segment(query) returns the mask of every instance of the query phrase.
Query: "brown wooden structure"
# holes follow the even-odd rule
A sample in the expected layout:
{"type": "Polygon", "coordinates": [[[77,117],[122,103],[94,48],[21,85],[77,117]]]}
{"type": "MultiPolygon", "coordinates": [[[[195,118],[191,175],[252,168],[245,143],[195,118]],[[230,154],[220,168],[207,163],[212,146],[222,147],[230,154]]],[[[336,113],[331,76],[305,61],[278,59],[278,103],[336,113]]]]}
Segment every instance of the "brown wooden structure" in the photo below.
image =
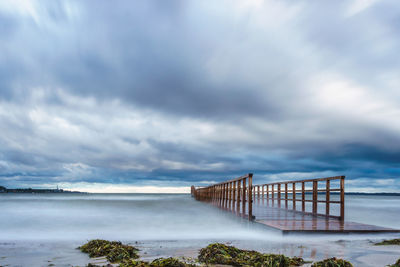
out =
{"type": "Polygon", "coordinates": [[[370,225],[344,221],[345,215],[345,176],[340,176],[271,183],[267,184],[253,185],[253,174],[249,173],[240,177],[206,187],[195,188],[193,185],[191,188],[191,194],[197,200],[208,202],[225,210],[233,212],[237,215],[267,226],[277,229],[285,233],[294,232],[329,232],[348,233],[352,232],[359,233],[392,232],[400,232],[397,230],[370,225]]]}
{"type": "Polygon", "coordinates": [[[198,200],[211,202],[216,205],[222,208],[235,211],[242,216],[247,216],[251,220],[253,219],[252,210],[253,197],[252,190],[252,178],[253,174],[250,173],[243,176],[227,181],[206,187],[196,189],[192,185],[192,195],[198,200]]]}
{"type": "Polygon", "coordinates": [[[337,218],[344,221],[345,211],[345,190],[344,186],[345,176],[336,176],[332,177],[292,181],[271,183],[253,186],[254,197],[258,199],[270,201],[273,205],[275,202],[280,209],[282,206],[283,201],[285,209],[289,209],[307,214],[337,218]],[[340,208],[340,213],[337,215],[332,215],[330,211],[331,204],[337,204],[340,208]],[[337,192],[340,196],[338,200],[331,200],[331,192],[337,192]],[[323,212],[318,212],[318,204],[322,203],[325,207],[323,212]],[[306,203],[311,203],[312,205],[311,210],[306,210],[306,203]],[[333,189],[331,185],[333,181],[338,181],[337,186],[333,189]],[[307,194],[312,195],[311,199],[306,198],[307,194]],[[323,184],[322,189],[318,184],[323,184]],[[302,206],[298,207],[297,202],[302,206]]]}

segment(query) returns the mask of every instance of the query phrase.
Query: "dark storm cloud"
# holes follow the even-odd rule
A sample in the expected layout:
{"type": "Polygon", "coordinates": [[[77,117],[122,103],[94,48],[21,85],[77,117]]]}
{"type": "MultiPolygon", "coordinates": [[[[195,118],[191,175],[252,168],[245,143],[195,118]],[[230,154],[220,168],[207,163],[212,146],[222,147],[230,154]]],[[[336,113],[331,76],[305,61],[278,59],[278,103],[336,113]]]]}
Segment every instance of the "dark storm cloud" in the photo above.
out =
{"type": "Polygon", "coordinates": [[[185,1],[162,2],[153,1],[84,1],[25,1],[0,5],[0,174],[5,185],[38,185],[51,186],[57,183],[102,183],[175,186],[218,180],[253,171],[265,180],[282,178],[345,174],[354,179],[397,178],[400,166],[399,89],[400,83],[398,10],[396,1],[364,2],[360,1],[327,3],[256,1],[241,2],[185,1]]]}

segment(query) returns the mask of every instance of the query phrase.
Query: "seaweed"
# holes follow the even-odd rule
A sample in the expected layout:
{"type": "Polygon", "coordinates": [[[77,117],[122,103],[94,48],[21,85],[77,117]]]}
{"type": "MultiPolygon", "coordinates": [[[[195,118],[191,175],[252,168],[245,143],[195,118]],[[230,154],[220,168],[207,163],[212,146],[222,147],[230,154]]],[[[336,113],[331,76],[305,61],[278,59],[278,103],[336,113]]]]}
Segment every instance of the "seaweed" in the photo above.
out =
{"type": "MultiPolygon", "coordinates": [[[[300,266],[306,262],[300,257],[288,257],[278,254],[265,254],[251,250],[245,250],[219,243],[213,243],[200,250],[198,257],[199,263],[212,264],[219,264],[235,266],[273,267],[283,267],[300,266]]],[[[97,240],[92,240],[78,248],[84,253],[88,253],[90,257],[105,257],[111,263],[118,263],[120,267],[196,267],[193,261],[190,263],[172,257],[166,258],[158,258],[149,263],[144,261],[139,260],[138,249],[132,246],[122,244],[121,242],[95,239],[97,240]]],[[[313,264],[312,267],[354,267],[351,263],[342,259],[330,258],[313,264]]],[[[390,265],[390,267],[400,267],[400,258],[394,265],[390,265]]],[[[94,267],[99,265],[89,263],[87,267],[94,267]]],[[[104,266],[111,266],[110,264],[104,266]]]]}
{"type": "Polygon", "coordinates": [[[105,256],[108,261],[112,263],[116,263],[121,261],[125,259],[135,259],[139,258],[138,249],[132,246],[122,244],[121,242],[115,241],[111,241],[96,239],[97,240],[92,240],[78,248],[83,252],[89,254],[89,257],[100,257],[105,256]]]}
{"type": "MultiPolygon", "coordinates": [[[[89,257],[103,257],[105,256],[108,261],[112,263],[119,263],[119,267],[194,267],[195,265],[186,263],[172,257],[168,258],[162,258],[156,259],[150,263],[138,260],[139,257],[138,252],[139,250],[133,246],[125,245],[118,241],[110,241],[97,239],[93,240],[77,248],[83,252],[89,254],[89,257]]],[[[90,263],[86,266],[91,267],[95,267],[100,266],[90,263]]],[[[102,266],[113,266],[108,264],[102,266]]]]}
{"type": "Polygon", "coordinates": [[[283,255],[273,254],[263,254],[257,251],[243,250],[236,248],[232,246],[228,246],[220,243],[213,243],[204,248],[201,249],[198,257],[199,261],[208,264],[220,264],[236,266],[246,266],[267,267],[271,266],[276,267],[280,267],[299,266],[304,264],[304,260],[298,257],[290,258],[283,255]]]}
{"type": "Polygon", "coordinates": [[[150,264],[146,262],[138,260],[132,259],[125,259],[120,262],[119,267],[150,267],[150,264]]]}
{"type": "Polygon", "coordinates": [[[152,267],[193,267],[196,266],[192,264],[188,264],[179,260],[175,258],[170,257],[168,258],[159,258],[154,260],[150,265],[152,267]]]}
{"type": "Polygon", "coordinates": [[[88,263],[86,267],[114,267],[110,264],[104,265],[98,265],[90,263],[88,263]]]}
{"type": "Polygon", "coordinates": [[[400,257],[396,262],[395,264],[389,265],[387,266],[390,267],[400,267],[400,257]]]}
{"type": "Polygon", "coordinates": [[[392,239],[390,240],[384,240],[380,242],[373,244],[376,245],[400,245],[400,239],[392,239]]]}
{"type": "Polygon", "coordinates": [[[326,259],[322,261],[316,262],[311,265],[311,267],[353,267],[353,265],[349,262],[345,260],[341,259],[338,259],[334,257],[332,258],[326,259]]]}
{"type": "Polygon", "coordinates": [[[124,260],[120,263],[119,267],[192,267],[196,266],[192,264],[188,264],[179,260],[179,259],[174,258],[171,257],[167,258],[159,258],[154,260],[150,263],[141,261],[133,260],[135,259],[124,260]]]}

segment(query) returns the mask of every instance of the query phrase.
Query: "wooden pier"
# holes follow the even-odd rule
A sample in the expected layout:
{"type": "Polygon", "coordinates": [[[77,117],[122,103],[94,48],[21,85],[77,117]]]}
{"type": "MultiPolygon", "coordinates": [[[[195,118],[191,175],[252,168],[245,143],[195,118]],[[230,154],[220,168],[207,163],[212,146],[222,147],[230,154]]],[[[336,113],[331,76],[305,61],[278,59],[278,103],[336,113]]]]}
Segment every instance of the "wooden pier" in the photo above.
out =
{"type": "Polygon", "coordinates": [[[196,200],[208,202],[220,208],[255,222],[286,233],[371,233],[400,232],[400,230],[353,222],[345,222],[345,176],[341,176],[293,181],[271,183],[267,184],[253,185],[253,174],[250,173],[240,177],[206,187],[197,188],[192,185],[191,194],[196,200]]]}

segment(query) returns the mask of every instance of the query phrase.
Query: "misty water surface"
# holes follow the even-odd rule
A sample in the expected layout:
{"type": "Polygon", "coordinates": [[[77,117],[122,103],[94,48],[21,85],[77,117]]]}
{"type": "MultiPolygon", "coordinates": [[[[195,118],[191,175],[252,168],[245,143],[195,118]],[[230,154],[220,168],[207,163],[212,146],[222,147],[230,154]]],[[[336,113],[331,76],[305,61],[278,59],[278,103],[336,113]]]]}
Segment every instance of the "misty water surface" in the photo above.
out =
{"type": "MultiPolygon", "coordinates": [[[[267,229],[260,229],[254,225],[227,212],[222,211],[206,203],[195,201],[187,194],[39,194],[0,194],[0,208],[1,212],[0,223],[0,239],[4,240],[15,239],[55,239],[78,240],[94,238],[100,238],[131,240],[173,240],[196,239],[249,239],[280,238],[280,235],[267,229]]],[[[346,196],[346,220],[397,228],[400,227],[400,197],[372,196],[346,196]]]]}

